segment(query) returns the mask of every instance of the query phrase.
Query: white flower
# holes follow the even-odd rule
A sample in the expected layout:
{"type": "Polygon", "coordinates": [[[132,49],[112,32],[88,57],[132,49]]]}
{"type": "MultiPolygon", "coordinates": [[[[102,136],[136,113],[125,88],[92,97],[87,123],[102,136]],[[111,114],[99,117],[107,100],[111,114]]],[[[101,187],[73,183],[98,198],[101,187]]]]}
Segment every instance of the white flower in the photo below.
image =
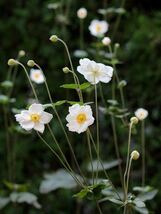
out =
{"type": "Polygon", "coordinates": [[[20,126],[24,129],[28,131],[32,129],[33,129],[42,133],[43,133],[45,128],[44,124],[48,124],[51,120],[53,118],[52,114],[48,113],[44,111],[44,107],[40,104],[32,104],[29,108],[28,110],[22,110],[20,114],[16,114],[15,117],[16,117],[16,121],[20,123],[20,126]]]}
{"type": "Polygon", "coordinates": [[[88,127],[94,123],[94,117],[92,115],[92,110],[90,106],[89,105],[81,106],[78,104],[74,104],[73,106],[69,107],[69,113],[66,117],[67,123],[68,121],[67,126],[69,130],[69,131],[74,132],[81,133],[86,131],[88,127]]]}
{"type": "Polygon", "coordinates": [[[30,72],[30,77],[32,81],[38,84],[44,83],[44,76],[41,70],[37,69],[31,69],[30,72]]]}
{"type": "Polygon", "coordinates": [[[144,120],[148,115],[148,111],[146,109],[140,108],[135,111],[135,116],[140,120],[144,120]]]}
{"type": "Polygon", "coordinates": [[[87,9],[85,8],[80,8],[77,12],[77,14],[78,18],[83,19],[85,19],[87,16],[87,9]]]}
{"type": "Polygon", "coordinates": [[[80,66],[77,67],[77,71],[83,75],[84,75],[84,78],[90,82],[92,84],[97,84],[99,82],[107,83],[111,80],[113,73],[113,68],[111,66],[107,66],[101,63],[97,63],[94,61],[87,59],[89,58],[84,58],[84,59],[79,60],[80,66]]]}
{"type": "Polygon", "coordinates": [[[108,26],[109,26],[107,22],[105,21],[93,20],[90,25],[89,27],[90,33],[94,36],[99,37],[104,35],[108,30],[108,26]]]}
{"type": "Polygon", "coordinates": [[[103,45],[107,46],[110,45],[111,41],[112,40],[108,37],[104,37],[102,40],[103,45]]]}

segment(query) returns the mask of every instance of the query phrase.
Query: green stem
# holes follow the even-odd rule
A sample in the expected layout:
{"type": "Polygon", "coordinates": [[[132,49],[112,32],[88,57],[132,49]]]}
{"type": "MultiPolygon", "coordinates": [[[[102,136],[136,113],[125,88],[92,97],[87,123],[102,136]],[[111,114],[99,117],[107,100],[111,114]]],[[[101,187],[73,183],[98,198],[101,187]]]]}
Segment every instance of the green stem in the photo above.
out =
{"type": "Polygon", "coordinates": [[[126,176],[128,171],[129,163],[130,151],[131,139],[131,135],[132,127],[133,123],[130,123],[129,129],[128,144],[127,156],[126,165],[124,176],[124,192],[126,198],[126,176]]]}
{"type": "MultiPolygon", "coordinates": [[[[98,168],[99,164],[100,154],[100,146],[99,131],[99,122],[98,107],[98,97],[97,90],[97,86],[95,83],[94,87],[95,85],[95,101],[96,115],[96,135],[97,149],[98,154],[97,161],[97,168],[98,168]]],[[[96,174],[96,181],[97,183],[98,176],[99,172],[98,174],[98,169],[97,169],[96,174]]]]}
{"type": "Polygon", "coordinates": [[[63,166],[73,178],[76,182],[80,184],[81,187],[82,185],[77,178],[77,176],[76,178],[68,168],[67,166],[66,168],[66,166],[60,157],[54,150],[46,141],[37,131],[37,134],[40,139],[50,150],[58,159],[63,166]]]}
{"type": "Polygon", "coordinates": [[[144,120],[142,121],[141,122],[141,141],[142,155],[142,185],[144,188],[145,182],[145,136],[144,132],[145,128],[144,120]]]}
{"type": "Polygon", "coordinates": [[[84,20],[82,19],[80,19],[80,49],[83,50],[84,48],[84,33],[83,35],[84,29],[84,20]]]}

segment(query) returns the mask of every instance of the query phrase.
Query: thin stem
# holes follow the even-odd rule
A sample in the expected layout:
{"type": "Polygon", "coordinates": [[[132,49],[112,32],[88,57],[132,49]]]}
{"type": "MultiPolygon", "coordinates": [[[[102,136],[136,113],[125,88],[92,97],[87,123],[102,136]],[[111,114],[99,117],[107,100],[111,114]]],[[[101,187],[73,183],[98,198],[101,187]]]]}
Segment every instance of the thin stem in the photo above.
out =
{"type": "Polygon", "coordinates": [[[95,85],[95,101],[96,115],[96,137],[97,147],[98,155],[97,159],[98,157],[97,164],[97,168],[96,177],[96,181],[97,183],[98,175],[98,170],[100,155],[100,146],[99,131],[99,122],[98,107],[98,97],[97,90],[97,86],[95,83],[94,87],[95,85]]]}
{"type": "MultiPolygon", "coordinates": [[[[66,166],[60,157],[54,150],[46,141],[37,131],[38,138],[39,137],[41,140],[50,150],[58,159],[63,166],[69,173],[78,184],[78,180],[77,179],[70,171],[66,166]]],[[[80,183],[79,184],[82,186],[80,183]]]]}
{"type": "Polygon", "coordinates": [[[127,156],[126,165],[124,176],[124,188],[125,198],[126,196],[126,177],[128,169],[129,164],[130,150],[131,139],[131,135],[132,127],[133,123],[130,123],[129,129],[128,144],[127,156]]]}
{"type": "Polygon", "coordinates": [[[129,182],[130,172],[132,160],[132,156],[129,161],[129,163],[127,173],[127,178],[125,190],[125,203],[124,210],[124,214],[126,214],[127,206],[128,192],[129,182]]]}
{"type": "MultiPolygon", "coordinates": [[[[64,126],[58,113],[55,107],[52,105],[52,110],[53,109],[56,116],[58,120],[64,134],[68,143],[70,149],[74,159],[76,165],[79,171],[85,182],[86,183],[85,177],[84,176],[80,168],[77,160],[73,149],[67,134],[65,130],[64,126]]],[[[50,91],[47,83],[46,78],[43,71],[39,65],[35,63],[35,67],[36,66],[40,69],[43,74],[44,78],[44,82],[46,87],[50,102],[52,103],[50,104],[53,104],[53,99],[52,99],[50,91]]]]}
{"type": "Polygon", "coordinates": [[[83,50],[84,48],[84,33],[83,35],[84,31],[84,20],[82,19],[80,19],[80,49],[83,50]]]}
{"type": "MultiPolygon", "coordinates": [[[[59,144],[51,128],[49,124],[47,126],[52,137],[55,143],[59,150],[61,155],[62,155],[62,157],[64,160],[66,164],[72,173],[74,174],[74,173],[67,160],[60,146],[59,145],[59,144]]],[[[83,182],[81,182],[77,179],[79,181],[77,182],[81,184],[81,186],[85,186],[81,183],[83,182]]]]}
{"type": "Polygon", "coordinates": [[[144,121],[145,120],[141,121],[141,141],[142,155],[142,185],[144,188],[145,182],[145,132],[144,134],[145,126],[144,121]]]}
{"type": "MultiPolygon", "coordinates": [[[[116,125],[114,116],[112,114],[111,119],[112,127],[114,140],[115,150],[117,159],[120,161],[121,160],[120,155],[118,144],[118,142],[116,130],[116,125]]],[[[123,173],[121,163],[121,161],[118,166],[119,170],[119,172],[122,188],[124,186],[123,183],[123,173]]]]}
{"type": "Polygon", "coordinates": [[[90,159],[92,172],[92,180],[94,186],[94,173],[93,164],[93,160],[92,153],[90,139],[89,134],[90,133],[86,132],[87,140],[89,152],[90,159]]]}
{"type": "Polygon", "coordinates": [[[6,139],[7,155],[7,159],[8,173],[8,177],[9,181],[11,181],[12,175],[11,158],[10,160],[11,156],[11,151],[10,138],[8,130],[8,119],[6,107],[4,105],[3,109],[4,113],[4,122],[6,135],[6,139]]]}
{"type": "Polygon", "coordinates": [[[38,98],[35,90],[31,80],[30,79],[29,75],[24,65],[18,61],[16,61],[24,70],[29,82],[32,89],[34,95],[37,101],[38,101],[38,98]]]}
{"type": "Polygon", "coordinates": [[[97,200],[96,202],[97,208],[100,214],[103,214],[99,204],[97,200]]]}

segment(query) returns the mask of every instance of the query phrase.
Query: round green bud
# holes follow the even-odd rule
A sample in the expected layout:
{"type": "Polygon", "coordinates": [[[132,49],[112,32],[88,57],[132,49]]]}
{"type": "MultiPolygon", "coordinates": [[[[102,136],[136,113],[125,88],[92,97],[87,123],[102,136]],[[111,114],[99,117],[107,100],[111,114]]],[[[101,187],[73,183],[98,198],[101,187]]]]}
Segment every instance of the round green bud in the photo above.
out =
{"type": "Polygon", "coordinates": [[[14,59],[9,59],[8,62],[9,67],[10,66],[14,66],[18,64],[18,62],[14,59]]]}
{"type": "Polygon", "coordinates": [[[54,43],[58,41],[58,37],[56,35],[52,35],[49,40],[54,43]]]}
{"type": "Polygon", "coordinates": [[[34,60],[28,60],[27,65],[30,67],[34,67],[35,63],[34,60]]]}
{"type": "Polygon", "coordinates": [[[134,124],[137,124],[139,121],[137,117],[131,117],[130,122],[134,124]]]}
{"type": "Polygon", "coordinates": [[[115,43],[115,47],[116,49],[120,47],[120,44],[119,43],[115,43]]]}
{"type": "Polygon", "coordinates": [[[139,152],[135,150],[131,153],[131,157],[133,160],[137,160],[140,156],[139,152]]]}
{"type": "Polygon", "coordinates": [[[122,88],[126,86],[127,84],[128,83],[124,80],[121,80],[118,84],[118,88],[122,88]]]}
{"type": "Polygon", "coordinates": [[[20,50],[18,54],[20,57],[24,57],[26,53],[25,52],[24,50],[20,50]]]}
{"type": "Polygon", "coordinates": [[[68,67],[64,67],[63,70],[63,72],[67,74],[67,73],[71,72],[70,71],[68,67]]]}

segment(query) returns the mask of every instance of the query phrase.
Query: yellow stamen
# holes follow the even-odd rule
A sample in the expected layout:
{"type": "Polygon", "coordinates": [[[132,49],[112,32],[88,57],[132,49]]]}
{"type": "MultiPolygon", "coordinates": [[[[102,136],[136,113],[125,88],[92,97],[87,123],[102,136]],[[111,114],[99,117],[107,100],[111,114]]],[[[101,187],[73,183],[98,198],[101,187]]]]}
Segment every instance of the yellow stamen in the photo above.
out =
{"type": "Polygon", "coordinates": [[[96,26],[96,32],[100,32],[101,31],[101,27],[98,23],[96,26]]]}
{"type": "Polygon", "coordinates": [[[39,122],[40,120],[40,115],[36,114],[31,114],[31,116],[30,116],[32,121],[35,122],[39,122]]]}
{"type": "Polygon", "coordinates": [[[80,113],[80,115],[79,113],[76,119],[79,124],[80,124],[84,123],[87,119],[85,114],[84,113],[80,113]]]}
{"type": "Polygon", "coordinates": [[[34,75],[37,80],[40,76],[40,74],[39,73],[35,73],[34,75]]]}

